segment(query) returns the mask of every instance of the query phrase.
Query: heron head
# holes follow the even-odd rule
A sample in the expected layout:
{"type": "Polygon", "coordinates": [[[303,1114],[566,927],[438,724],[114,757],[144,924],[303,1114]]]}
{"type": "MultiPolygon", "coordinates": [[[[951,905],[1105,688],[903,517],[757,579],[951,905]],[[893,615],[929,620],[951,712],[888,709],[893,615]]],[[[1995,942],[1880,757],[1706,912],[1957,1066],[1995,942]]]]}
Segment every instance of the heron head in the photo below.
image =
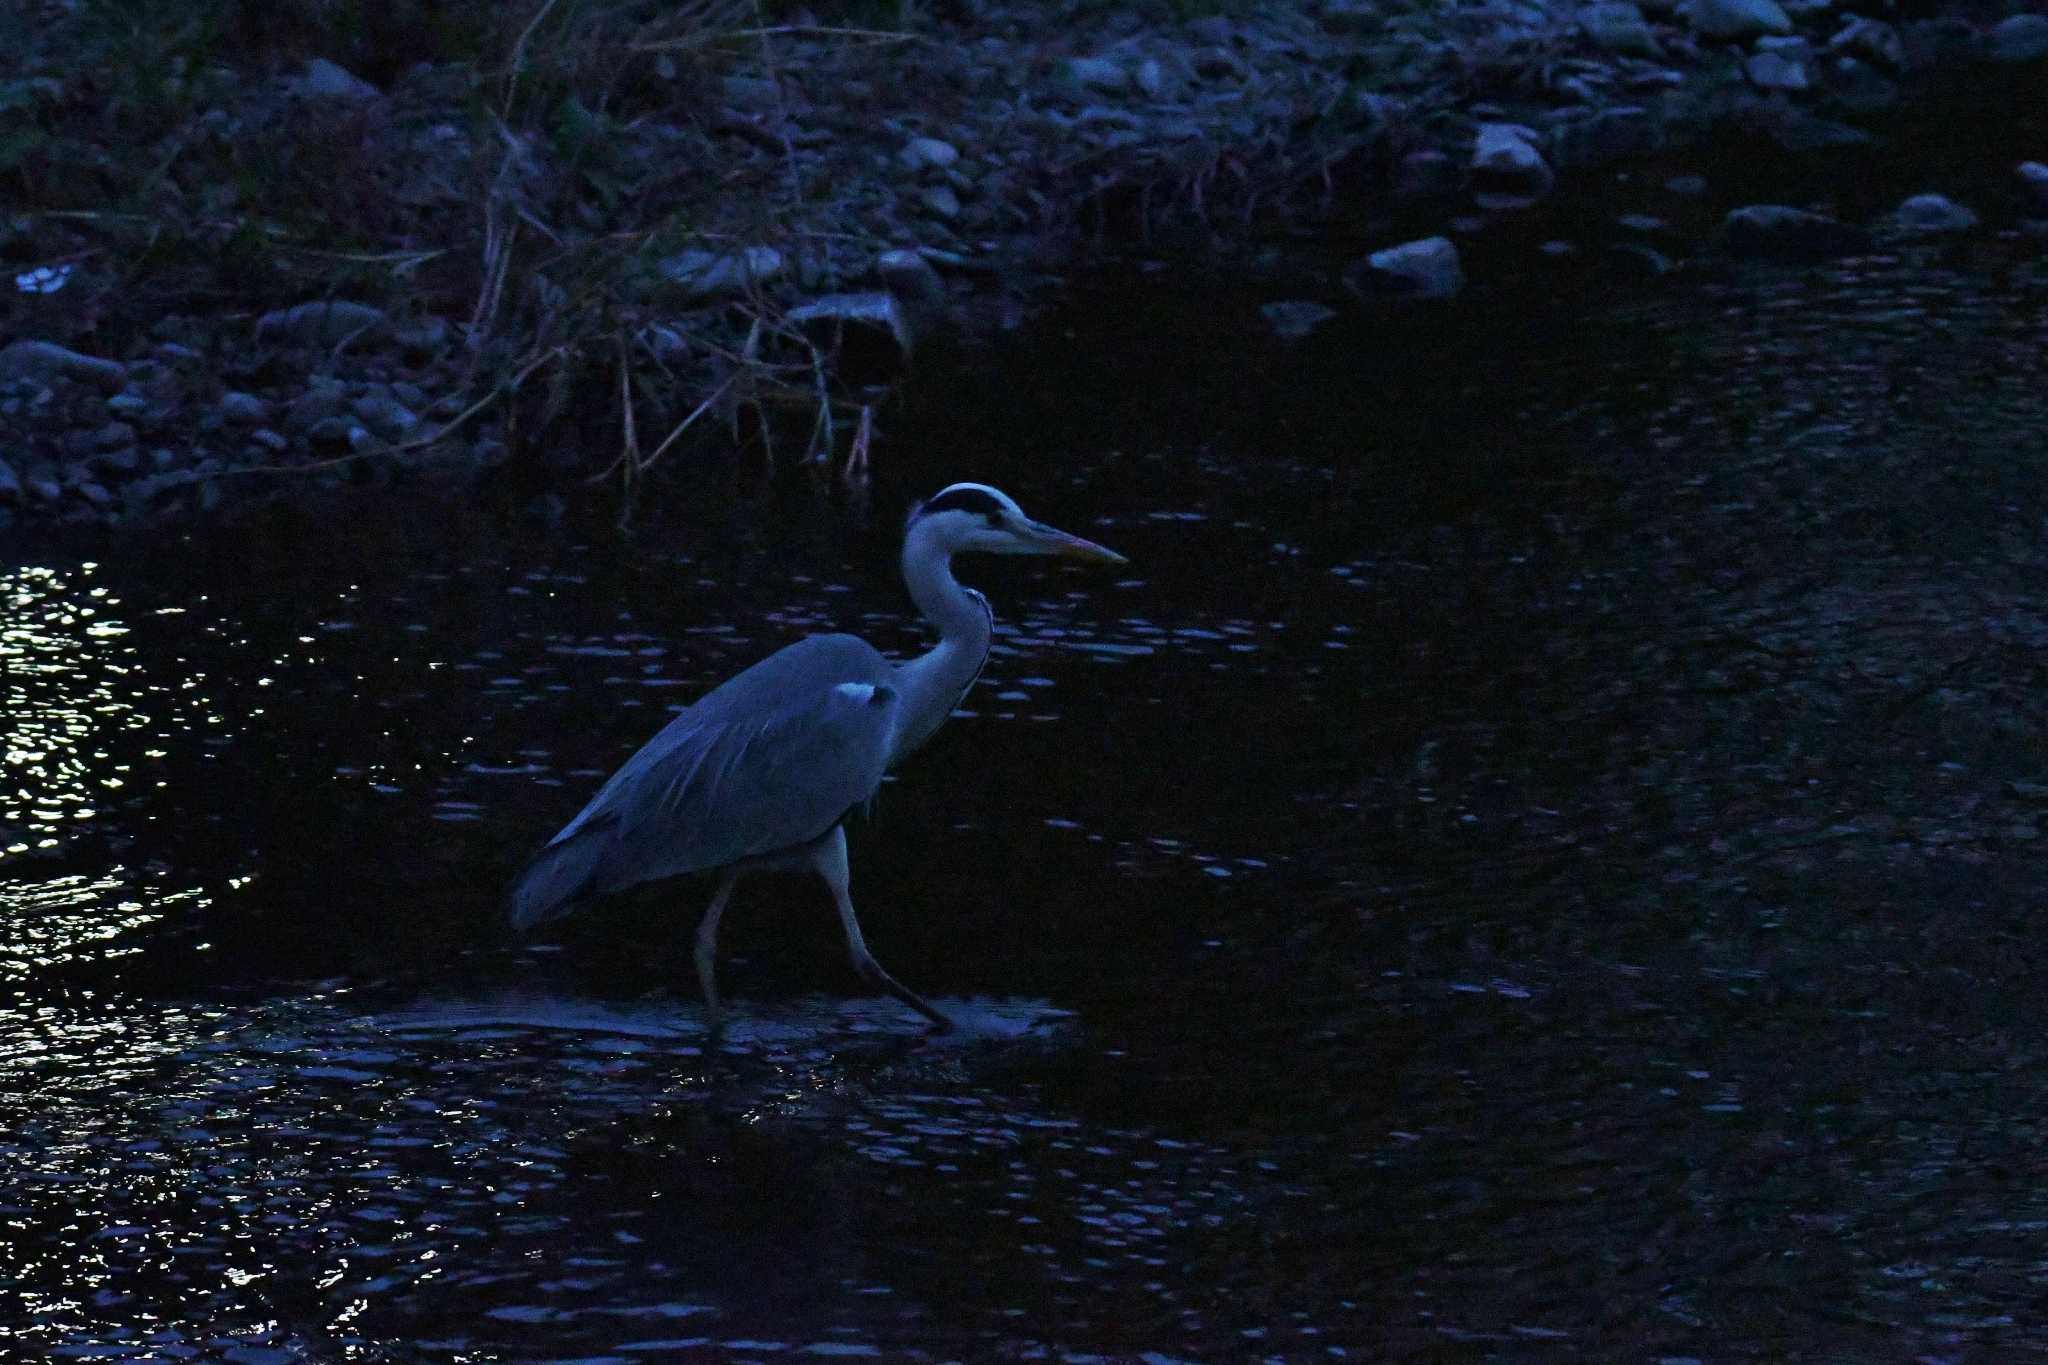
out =
{"type": "Polygon", "coordinates": [[[951,554],[975,551],[1002,554],[1057,556],[1104,564],[1126,564],[1125,557],[1092,542],[1029,519],[1011,498],[993,487],[976,483],[955,483],[912,510],[910,530],[932,536],[951,554]]]}

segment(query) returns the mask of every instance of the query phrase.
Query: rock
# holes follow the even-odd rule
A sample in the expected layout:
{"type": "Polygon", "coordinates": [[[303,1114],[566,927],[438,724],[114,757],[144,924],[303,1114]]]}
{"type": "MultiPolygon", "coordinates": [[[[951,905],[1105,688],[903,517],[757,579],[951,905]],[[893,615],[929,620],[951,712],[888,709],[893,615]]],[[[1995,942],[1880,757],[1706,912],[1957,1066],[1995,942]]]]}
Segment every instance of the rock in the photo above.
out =
{"type": "Polygon", "coordinates": [[[351,442],[355,432],[363,430],[352,417],[337,415],[325,418],[313,424],[305,433],[305,438],[309,444],[328,446],[347,444],[351,442]]]}
{"type": "Polygon", "coordinates": [[[958,218],[961,211],[961,204],[957,194],[949,185],[929,186],[921,192],[919,198],[925,209],[935,217],[948,222],[958,218]]]}
{"type": "Polygon", "coordinates": [[[137,472],[142,467],[143,457],[140,447],[128,445],[103,450],[90,460],[91,467],[103,474],[126,475],[137,472]]]}
{"type": "Polygon", "coordinates": [[[2048,217],[2048,164],[2032,161],[2020,163],[2017,169],[2021,189],[2023,210],[2031,216],[2048,217]]]}
{"type": "Polygon", "coordinates": [[[11,379],[43,380],[61,377],[87,382],[109,393],[118,392],[126,383],[126,367],[117,362],[85,355],[46,341],[20,339],[0,349],[0,381],[11,379]]]}
{"type": "Polygon", "coordinates": [[[1868,236],[1860,229],[1823,214],[1781,205],[1750,205],[1731,211],[1722,222],[1721,237],[1724,248],[1734,255],[1815,258],[1854,253],[1868,248],[1868,236]]]}
{"type": "Polygon", "coordinates": [[[1458,188],[1460,173],[1453,159],[1445,152],[1430,147],[1409,152],[1400,159],[1394,174],[1394,192],[1397,196],[1430,198],[1449,194],[1458,188]]]}
{"type": "Polygon", "coordinates": [[[1853,57],[1841,55],[1834,58],[1831,66],[1825,70],[1829,92],[1840,107],[1853,113],[1869,113],[1888,108],[1897,103],[1899,96],[1899,85],[1868,64],[1853,57]]]}
{"type": "Polygon", "coordinates": [[[688,250],[659,262],[657,269],[670,282],[680,287],[688,298],[698,300],[743,292],[753,284],[771,279],[783,273],[787,265],[782,252],[769,246],[755,245],[738,252],[717,253],[699,249],[688,250]]]}
{"type": "Polygon", "coordinates": [[[1992,60],[2007,63],[2028,63],[2048,58],[2048,15],[2034,14],[2018,14],[2005,19],[1992,29],[1986,40],[1986,53],[1992,60]]]}
{"type": "Polygon", "coordinates": [[[1777,52],[1763,51],[1751,55],[1744,61],[1744,71],[1750,82],[1762,90],[1803,91],[1811,87],[1804,65],[1777,52]]]}
{"type": "Polygon", "coordinates": [[[250,433],[251,442],[273,453],[281,454],[289,448],[289,442],[286,437],[268,428],[260,427],[250,433]]]}
{"type": "Polygon", "coordinates": [[[149,409],[149,401],[144,395],[130,391],[125,391],[106,399],[106,406],[108,411],[118,417],[137,417],[149,409]]]}
{"type": "Polygon", "coordinates": [[[1138,87],[1147,97],[1155,100],[1163,98],[1168,94],[1169,79],[1167,71],[1156,58],[1148,58],[1139,64],[1134,74],[1134,79],[1138,87]]]}
{"type": "Polygon", "coordinates": [[[1634,3],[1615,3],[1602,1],[1588,6],[1577,14],[1577,24],[1594,46],[1608,53],[1637,56],[1655,60],[1663,54],[1641,10],[1634,3]]]}
{"type": "Polygon", "coordinates": [[[1925,193],[1908,198],[1896,211],[1895,220],[1900,231],[1914,236],[1947,234],[1965,231],[1975,226],[1977,219],[1973,212],[1939,194],[1925,193]]]}
{"type": "Polygon", "coordinates": [[[420,423],[417,414],[389,394],[371,392],[355,400],[351,408],[355,416],[374,433],[388,441],[395,443],[403,440],[414,432],[420,423]]]}
{"type": "Polygon", "coordinates": [[[1118,62],[1104,58],[1084,58],[1070,58],[1064,65],[1063,74],[1067,80],[1081,89],[1107,93],[1122,93],[1131,86],[1131,74],[1118,62]]]}
{"type": "Polygon", "coordinates": [[[304,73],[289,83],[290,93],[304,98],[352,100],[356,101],[376,99],[381,95],[377,88],[361,80],[340,66],[323,58],[314,58],[308,62],[304,73]]]}
{"type": "Polygon", "coordinates": [[[1705,176],[1694,174],[1680,174],[1669,178],[1664,183],[1664,188],[1671,193],[1689,197],[1694,197],[1704,194],[1709,186],[1705,176]]]}
{"type": "Polygon", "coordinates": [[[1661,149],[1665,139],[1663,124],[1648,106],[1616,105],[1596,111],[1591,116],[1558,125],[1553,135],[1552,145],[1559,164],[1568,167],[1592,167],[1651,154],[1661,149]]]}
{"type": "Polygon", "coordinates": [[[1781,6],[1773,0],[1693,0],[1688,15],[1691,27],[1702,37],[1727,41],[1745,41],[1761,35],[1786,35],[1793,31],[1792,21],[1781,6]]]}
{"type": "Polygon", "coordinates": [[[790,310],[787,317],[821,353],[840,380],[857,385],[887,383],[898,377],[908,365],[916,337],[907,311],[893,295],[884,291],[822,296],[790,310]]]}
{"type": "Polygon", "coordinates": [[[1830,51],[1849,55],[1896,72],[1904,70],[1906,65],[1905,52],[1897,30],[1890,24],[1880,20],[1858,16],[1852,18],[1827,42],[1830,51]]]}
{"type": "Polygon", "coordinates": [[[898,154],[903,165],[915,172],[931,169],[943,169],[953,165],[959,160],[959,151],[953,144],[937,138],[921,136],[911,139],[898,154]]]}
{"type": "Polygon", "coordinates": [[[1268,303],[1261,306],[1260,312],[1275,336],[1283,340],[1296,340],[1307,336],[1324,323],[1336,316],[1336,310],[1316,302],[1305,300],[1288,300],[1268,303]]]}
{"type": "Polygon", "coordinates": [[[334,346],[375,333],[386,325],[387,319],[381,310],[364,304],[337,300],[311,302],[264,314],[256,324],[256,339],[275,344],[321,346],[334,346]]]}
{"type": "Polygon", "coordinates": [[[1783,101],[1774,101],[1758,111],[1764,115],[1763,130],[1779,147],[1796,155],[1868,144],[1874,140],[1873,135],[1851,125],[1816,116],[1783,101]]]}
{"type": "Polygon", "coordinates": [[[930,262],[919,251],[900,249],[883,253],[877,260],[876,268],[886,291],[911,313],[913,326],[918,325],[944,305],[945,286],[930,262]]]}
{"type": "Polygon", "coordinates": [[[393,339],[402,349],[415,356],[430,356],[439,353],[449,344],[451,326],[446,319],[433,315],[424,315],[415,320],[394,330],[393,339]]]}
{"type": "Polygon", "coordinates": [[[106,506],[112,502],[112,496],[108,489],[94,481],[86,480],[75,485],[75,491],[88,502],[96,506],[106,506]]]}
{"type": "Polygon", "coordinates": [[[725,100],[733,109],[757,113],[765,112],[778,108],[782,98],[779,84],[771,79],[734,74],[724,77],[722,84],[725,100]]]}
{"type": "Polygon", "coordinates": [[[252,426],[262,426],[270,420],[272,408],[268,402],[257,396],[241,391],[230,391],[223,394],[217,405],[217,409],[223,421],[233,425],[252,426]]]}
{"type": "Polygon", "coordinates": [[[17,501],[21,498],[23,491],[21,480],[14,470],[4,459],[0,459],[0,501],[17,501]]]}
{"type": "Polygon", "coordinates": [[[135,438],[135,428],[124,422],[112,421],[97,429],[92,436],[92,444],[96,450],[106,451],[133,445],[135,438]]]}
{"type": "Polygon", "coordinates": [[[1554,183],[1554,174],[1534,146],[1535,133],[1518,124],[1492,123],[1480,125],[1476,133],[1471,171],[1475,202],[1487,209],[1524,208],[1547,194],[1554,183]]]}
{"type": "Polygon", "coordinates": [[[1464,279],[1457,249],[1447,237],[1438,236],[1405,243],[1373,253],[1368,258],[1370,276],[1381,284],[1414,297],[1436,299],[1451,297],[1463,287],[1464,279]]]}
{"type": "Polygon", "coordinates": [[[1611,273],[1625,278],[1638,279],[1658,278],[1670,273],[1677,268],[1676,262],[1662,251],[1643,243],[1630,242],[1615,244],[1609,248],[1607,262],[1611,273]]]}
{"type": "Polygon", "coordinates": [[[286,431],[303,435],[330,418],[336,418],[348,408],[349,396],[346,386],[332,380],[316,381],[313,386],[289,405],[285,418],[286,431]]]}

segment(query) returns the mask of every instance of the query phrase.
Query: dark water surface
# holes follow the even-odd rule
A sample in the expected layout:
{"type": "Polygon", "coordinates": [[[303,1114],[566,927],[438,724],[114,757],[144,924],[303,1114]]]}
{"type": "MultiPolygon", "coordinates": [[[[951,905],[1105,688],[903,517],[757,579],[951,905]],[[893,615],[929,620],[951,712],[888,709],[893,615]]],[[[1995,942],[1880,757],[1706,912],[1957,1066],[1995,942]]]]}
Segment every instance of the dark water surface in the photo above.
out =
{"type": "Polygon", "coordinates": [[[26,548],[0,566],[0,1353],[23,1359],[393,1360],[2018,1360],[2048,1357],[2048,1053],[2038,910],[2048,887],[2043,478],[2048,284],[2034,240],[1983,233],[1966,249],[1913,249],[1819,267],[1706,270],[1648,295],[1476,299],[1447,315],[1344,320],[1294,349],[1244,339],[1259,300],[1128,280],[901,414],[870,510],[770,499],[558,529],[390,503],[270,517],[174,543],[26,548]],[[1126,552],[1128,578],[1005,562],[966,570],[997,606],[999,649],[963,711],[852,833],[856,897],[878,956],[967,1021],[944,1040],[858,992],[821,888],[796,879],[749,881],[728,920],[722,981],[742,1006],[728,1046],[708,1052],[681,943],[707,890],[691,882],[627,896],[531,949],[497,936],[495,899],[524,856],[680,703],[774,646],[831,627],[907,652],[923,640],[892,570],[904,499],[961,476],[997,481],[1039,516],[1126,552]]]}

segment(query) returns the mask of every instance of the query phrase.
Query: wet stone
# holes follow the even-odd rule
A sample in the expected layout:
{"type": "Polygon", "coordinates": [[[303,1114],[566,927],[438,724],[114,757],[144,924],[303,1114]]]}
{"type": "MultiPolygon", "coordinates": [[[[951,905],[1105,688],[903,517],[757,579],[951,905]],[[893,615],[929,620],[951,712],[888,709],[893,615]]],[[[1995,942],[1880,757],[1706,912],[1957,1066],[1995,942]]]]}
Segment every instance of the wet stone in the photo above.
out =
{"type": "Polygon", "coordinates": [[[270,420],[272,408],[270,403],[256,395],[239,391],[230,391],[223,394],[217,406],[221,417],[230,424],[249,426],[262,426],[270,420]]]}

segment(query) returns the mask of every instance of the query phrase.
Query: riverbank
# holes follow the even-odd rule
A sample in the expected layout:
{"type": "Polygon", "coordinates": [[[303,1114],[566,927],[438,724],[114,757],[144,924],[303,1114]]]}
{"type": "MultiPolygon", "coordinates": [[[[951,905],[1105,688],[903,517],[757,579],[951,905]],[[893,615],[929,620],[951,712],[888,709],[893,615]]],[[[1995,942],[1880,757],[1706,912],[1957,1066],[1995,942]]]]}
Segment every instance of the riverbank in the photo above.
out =
{"type": "MultiPolygon", "coordinates": [[[[1765,0],[1395,7],[1343,0],[1261,7],[952,4],[829,14],[717,2],[652,17],[638,6],[547,2],[508,15],[484,5],[364,7],[189,5],[179,18],[102,3],[0,19],[28,74],[0,83],[14,129],[0,145],[9,280],[0,367],[0,523],[149,523],[203,516],[256,497],[345,485],[432,482],[553,505],[594,484],[622,494],[678,477],[682,452],[858,483],[887,439],[888,399],[916,357],[1001,333],[1045,306],[1075,263],[1102,251],[1219,262],[1254,276],[1333,233],[1364,248],[1311,298],[1275,297],[1265,322],[1283,337],[1315,327],[1331,310],[1487,287],[1462,248],[1595,177],[1734,125],[1795,153],[1851,148],[1934,73],[2036,71],[2048,56],[2048,16],[1981,4],[1911,11],[1765,0]]],[[[1921,199],[1860,221],[1794,205],[1744,205],[1711,235],[1676,242],[1649,225],[1608,257],[1635,277],[1661,275],[1691,252],[1853,253],[1886,236],[2023,233],[2048,213],[2048,170],[2028,162],[1995,205],[1921,199]]]]}

